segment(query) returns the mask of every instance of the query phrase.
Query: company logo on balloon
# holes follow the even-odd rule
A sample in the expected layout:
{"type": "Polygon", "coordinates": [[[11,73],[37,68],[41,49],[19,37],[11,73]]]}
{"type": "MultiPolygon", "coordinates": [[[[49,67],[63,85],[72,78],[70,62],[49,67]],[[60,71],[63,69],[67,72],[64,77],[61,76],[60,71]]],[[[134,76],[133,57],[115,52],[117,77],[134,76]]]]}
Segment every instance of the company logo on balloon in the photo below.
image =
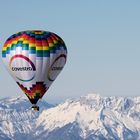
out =
{"type": "Polygon", "coordinates": [[[56,78],[63,68],[66,62],[66,55],[64,54],[62,54],[56,58],[52,64],[49,69],[48,73],[47,77],[48,75],[48,80],[53,82],[56,78]]]}
{"type": "Polygon", "coordinates": [[[53,71],[58,70],[62,70],[64,68],[62,67],[52,67],[51,71],[52,70],[53,71]]]}
{"type": "Polygon", "coordinates": [[[34,69],[31,67],[12,67],[12,71],[32,71],[34,69]]]}
{"type": "Polygon", "coordinates": [[[36,68],[35,67],[34,63],[27,57],[23,55],[14,55],[11,59],[9,65],[12,72],[17,79],[24,82],[28,82],[34,79],[35,75],[36,68]]]}

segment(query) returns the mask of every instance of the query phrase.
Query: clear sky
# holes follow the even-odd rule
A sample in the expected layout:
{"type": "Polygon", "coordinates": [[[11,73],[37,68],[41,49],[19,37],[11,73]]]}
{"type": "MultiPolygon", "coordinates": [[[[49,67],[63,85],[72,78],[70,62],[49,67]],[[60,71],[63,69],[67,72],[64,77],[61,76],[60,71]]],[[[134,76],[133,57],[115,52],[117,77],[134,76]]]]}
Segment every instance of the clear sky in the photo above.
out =
{"type": "MultiPolygon", "coordinates": [[[[104,96],[140,96],[140,0],[73,0],[26,0],[22,1],[18,0],[0,0],[0,43],[1,49],[4,42],[10,35],[19,31],[33,29],[39,29],[51,31],[56,33],[64,39],[68,49],[68,60],[63,71],[52,85],[44,97],[49,102],[54,103],[62,101],[68,98],[78,97],[90,93],[98,93],[104,96]]],[[[21,90],[7,72],[1,60],[0,61],[0,98],[8,96],[16,96],[23,95],[21,90]]]]}

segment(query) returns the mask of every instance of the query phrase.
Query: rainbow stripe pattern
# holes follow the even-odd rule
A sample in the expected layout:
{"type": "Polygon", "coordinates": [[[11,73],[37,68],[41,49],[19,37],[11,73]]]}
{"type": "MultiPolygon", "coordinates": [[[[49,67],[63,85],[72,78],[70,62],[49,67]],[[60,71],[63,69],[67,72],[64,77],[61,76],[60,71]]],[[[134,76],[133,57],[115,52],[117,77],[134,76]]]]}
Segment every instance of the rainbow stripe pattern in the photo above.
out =
{"type": "Polygon", "coordinates": [[[51,53],[55,53],[57,51],[55,50],[60,50],[62,47],[65,51],[66,50],[66,46],[62,39],[57,35],[51,32],[43,31],[39,31],[36,30],[32,31],[25,31],[19,32],[15,34],[14,34],[7,39],[3,47],[2,52],[2,57],[5,58],[8,53],[9,55],[12,50],[16,50],[17,47],[21,47],[23,49],[21,50],[25,50],[29,51],[29,54],[36,54],[36,57],[49,57],[51,53]]]}

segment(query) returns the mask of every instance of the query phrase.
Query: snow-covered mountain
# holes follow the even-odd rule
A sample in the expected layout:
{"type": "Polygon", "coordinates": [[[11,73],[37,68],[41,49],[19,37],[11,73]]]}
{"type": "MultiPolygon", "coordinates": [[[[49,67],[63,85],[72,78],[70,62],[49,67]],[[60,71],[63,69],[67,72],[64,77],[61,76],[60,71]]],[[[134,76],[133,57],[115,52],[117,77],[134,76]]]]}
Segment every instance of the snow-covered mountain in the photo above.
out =
{"type": "Polygon", "coordinates": [[[14,98],[6,98],[0,100],[0,140],[140,140],[140,97],[131,98],[115,97],[102,97],[96,94],[89,94],[89,95],[81,97],[78,99],[71,99],[67,100],[63,103],[56,106],[49,105],[44,101],[40,101],[39,105],[41,109],[40,112],[31,111],[30,106],[31,106],[27,99],[22,97],[14,98]]]}

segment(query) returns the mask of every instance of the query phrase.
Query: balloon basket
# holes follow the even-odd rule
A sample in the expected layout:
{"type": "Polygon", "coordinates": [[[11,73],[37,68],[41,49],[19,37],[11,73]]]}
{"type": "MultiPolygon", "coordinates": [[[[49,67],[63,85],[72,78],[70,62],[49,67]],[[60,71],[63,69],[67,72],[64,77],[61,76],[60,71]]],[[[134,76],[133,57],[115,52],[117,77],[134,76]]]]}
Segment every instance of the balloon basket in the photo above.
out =
{"type": "Polygon", "coordinates": [[[33,105],[32,108],[32,110],[37,111],[39,111],[39,106],[33,105]]]}

